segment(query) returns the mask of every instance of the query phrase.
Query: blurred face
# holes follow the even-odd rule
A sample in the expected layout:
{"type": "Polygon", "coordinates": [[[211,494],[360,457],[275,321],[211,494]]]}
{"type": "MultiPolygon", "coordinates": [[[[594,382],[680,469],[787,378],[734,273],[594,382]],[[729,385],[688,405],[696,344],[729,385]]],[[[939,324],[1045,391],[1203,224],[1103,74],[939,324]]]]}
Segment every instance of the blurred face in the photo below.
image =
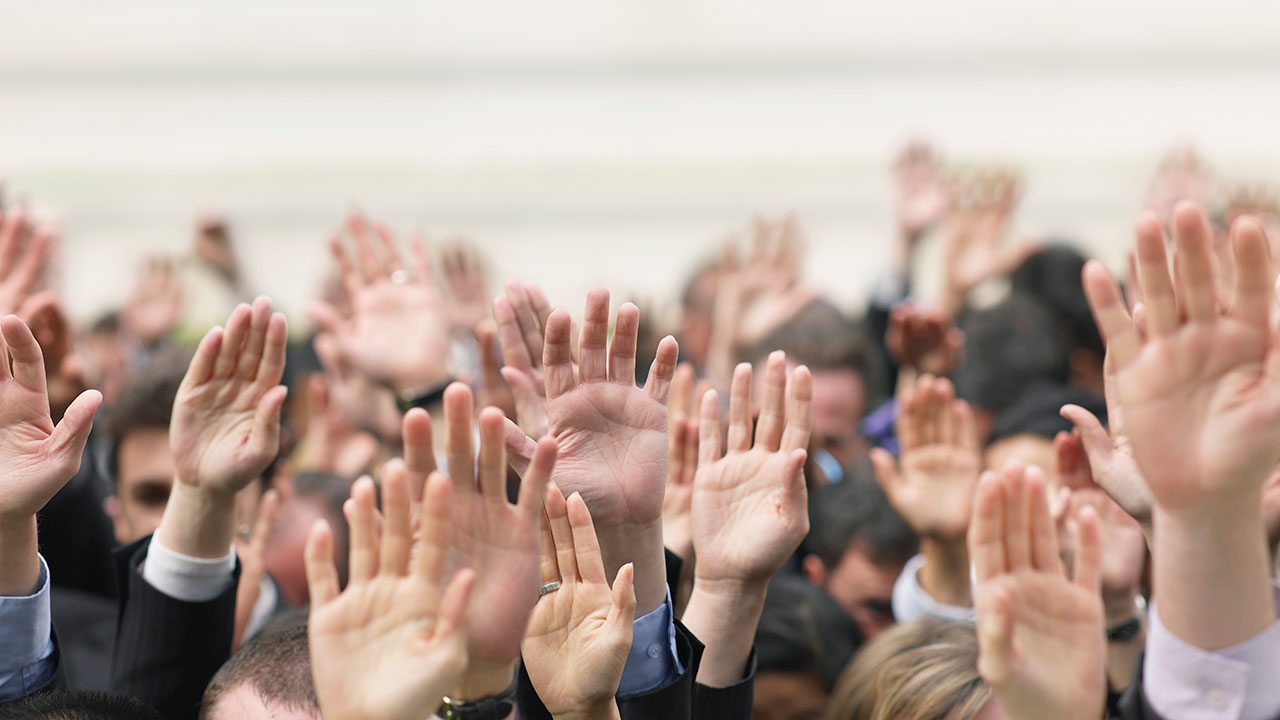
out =
{"type": "Polygon", "coordinates": [[[226,694],[210,712],[211,720],[323,720],[318,712],[310,712],[290,709],[273,704],[269,705],[250,687],[242,684],[226,694]]]}
{"type": "Polygon", "coordinates": [[[828,571],[824,587],[831,596],[853,619],[868,642],[873,639],[881,632],[894,624],[891,605],[893,586],[902,569],[902,564],[892,563],[887,564],[874,562],[865,551],[865,545],[857,540],[846,552],[837,566],[828,571]]]}
{"type": "Polygon", "coordinates": [[[989,445],[985,452],[985,463],[987,470],[998,471],[1004,467],[1008,461],[1016,459],[1026,465],[1034,465],[1040,468],[1051,483],[1054,479],[1057,462],[1052,440],[1037,435],[1023,434],[1005,438],[989,445]]]}
{"type": "Polygon", "coordinates": [[[812,372],[814,423],[812,441],[813,448],[825,449],[843,465],[847,467],[853,465],[866,451],[866,445],[858,430],[858,424],[866,412],[865,390],[861,379],[853,370],[824,370],[812,372]]]}
{"type": "Polygon", "coordinates": [[[117,495],[107,507],[114,523],[116,538],[122,544],[130,543],[152,533],[158,526],[173,483],[174,463],[170,449],[167,429],[145,428],[130,431],[120,443],[118,457],[117,495]]]}
{"type": "Polygon", "coordinates": [[[828,692],[821,678],[811,674],[776,671],[760,671],[755,678],[753,707],[751,720],[819,720],[823,715],[828,698],[828,692]]]}

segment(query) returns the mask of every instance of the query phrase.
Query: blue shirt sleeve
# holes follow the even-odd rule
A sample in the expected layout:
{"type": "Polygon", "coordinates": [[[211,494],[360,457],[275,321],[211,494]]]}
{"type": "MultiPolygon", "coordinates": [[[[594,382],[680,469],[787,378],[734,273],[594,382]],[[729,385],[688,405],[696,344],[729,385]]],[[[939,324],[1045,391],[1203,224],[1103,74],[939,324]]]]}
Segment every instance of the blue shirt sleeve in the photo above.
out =
{"type": "Polygon", "coordinates": [[[634,621],[632,646],[625,665],[617,695],[621,699],[642,695],[660,690],[673,684],[684,674],[685,670],[678,657],[672,600],[669,587],[664,603],[656,609],[634,621]]]}
{"type": "Polygon", "coordinates": [[[0,597],[0,702],[16,699],[39,690],[51,681],[56,670],[51,624],[49,571],[44,559],[40,557],[40,588],[31,595],[23,597],[0,597]]]}

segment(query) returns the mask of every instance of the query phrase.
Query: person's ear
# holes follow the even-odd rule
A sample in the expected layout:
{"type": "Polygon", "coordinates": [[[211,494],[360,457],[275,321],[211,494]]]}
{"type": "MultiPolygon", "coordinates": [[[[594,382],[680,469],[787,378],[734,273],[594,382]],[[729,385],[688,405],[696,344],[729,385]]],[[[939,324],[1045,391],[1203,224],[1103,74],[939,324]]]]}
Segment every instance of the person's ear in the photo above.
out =
{"type": "Polygon", "coordinates": [[[104,510],[112,521],[115,538],[122,545],[127,544],[132,541],[132,532],[118,497],[113,495],[104,499],[104,510]]]}
{"type": "Polygon", "coordinates": [[[820,587],[824,587],[827,575],[827,569],[819,557],[815,555],[809,554],[803,559],[802,566],[803,572],[806,578],[814,585],[820,587]]]}

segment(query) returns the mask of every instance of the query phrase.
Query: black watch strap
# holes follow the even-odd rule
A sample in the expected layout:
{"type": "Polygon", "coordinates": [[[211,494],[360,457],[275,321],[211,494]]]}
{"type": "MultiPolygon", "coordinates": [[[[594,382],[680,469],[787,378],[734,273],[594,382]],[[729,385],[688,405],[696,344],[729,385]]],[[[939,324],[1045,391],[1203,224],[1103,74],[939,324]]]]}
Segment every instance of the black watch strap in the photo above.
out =
{"type": "Polygon", "coordinates": [[[1106,635],[1108,642],[1125,642],[1134,638],[1142,630],[1142,621],[1140,617],[1136,616],[1128,620],[1107,628],[1106,635]]]}
{"type": "Polygon", "coordinates": [[[453,701],[446,697],[436,713],[442,720],[505,720],[515,710],[518,682],[518,673],[515,673],[510,686],[500,694],[465,703],[453,701]]]}

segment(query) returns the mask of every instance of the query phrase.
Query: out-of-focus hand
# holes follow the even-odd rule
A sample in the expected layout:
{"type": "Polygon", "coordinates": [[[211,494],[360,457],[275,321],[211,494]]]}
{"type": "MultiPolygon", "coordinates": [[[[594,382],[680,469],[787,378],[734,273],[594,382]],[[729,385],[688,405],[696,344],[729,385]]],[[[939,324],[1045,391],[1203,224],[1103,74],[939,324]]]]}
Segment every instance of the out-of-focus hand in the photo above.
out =
{"type": "Polygon", "coordinates": [[[272,489],[263,494],[258,510],[258,514],[248,537],[242,536],[238,530],[235,540],[235,549],[241,565],[241,572],[236,595],[236,608],[233,639],[233,651],[243,645],[255,606],[260,596],[261,582],[266,572],[266,557],[267,547],[274,529],[281,502],[279,491],[272,489]]]}
{"type": "Polygon", "coordinates": [[[479,384],[477,400],[480,407],[499,407],[507,417],[518,417],[514,395],[509,385],[501,373],[500,346],[497,337],[497,325],[490,317],[485,317],[475,325],[473,332],[479,356],[479,374],[477,380],[479,384]]]}
{"type": "Polygon", "coordinates": [[[375,382],[357,368],[342,348],[336,337],[329,333],[319,333],[315,339],[315,351],[325,373],[329,399],[355,427],[371,433],[386,443],[398,440],[400,416],[394,393],[387,387],[375,382]]]}
{"type": "Polygon", "coordinates": [[[904,393],[899,406],[898,434],[902,450],[899,468],[888,451],[873,449],[871,455],[877,478],[895,508],[920,536],[946,542],[962,542],[969,528],[974,492],[981,471],[982,453],[971,409],[966,402],[955,398],[953,386],[948,380],[925,375],[918,380],[915,390],[904,393]]]}
{"type": "Polygon", "coordinates": [[[357,249],[353,258],[338,237],[333,239],[330,246],[352,304],[352,317],[344,318],[331,305],[316,302],[311,309],[312,317],[321,329],[333,335],[344,354],[355,368],[375,382],[387,385],[398,394],[424,390],[444,382],[449,376],[449,353],[452,325],[447,304],[435,284],[430,263],[420,242],[412,242],[415,262],[411,272],[404,262],[389,230],[381,224],[369,225],[360,215],[352,215],[349,225],[357,249]],[[371,233],[377,235],[382,254],[375,248],[371,233]]]}
{"type": "Polygon", "coordinates": [[[307,539],[306,566],[311,602],[308,627],[313,677],[323,716],[330,720],[419,720],[439,706],[445,693],[468,666],[466,608],[476,578],[472,570],[461,570],[445,585],[451,532],[451,493],[448,479],[436,474],[427,485],[427,514],[416,537],[411,529],[408,491],[403,473],[389,472],[383,479],[383,518],[374,507],[374,485],[368,480],[357,481],[343,510],[350,526],[349,584],[341,593],[333,555],[333,532],[320,520],[307,539]]]}
{"type": "Polygon", "coordinates": [[[170,429],[170,445],[173,452],[178,482],[211,494],[231,496],[259,477],[278,454],[281,410],[288,389],[280,384],[284,368],[286,336],[285,316],[272,312],[271,300],[260,296],[251,306],[239,305],[231,314],[224,329],[215,327],[201,340],[177,394],[170,429]]]}
{"type": "Polygon", "coordinates": [[[511,281],[507,283],[504,294],[495,298],[492,303],[493,316],[496,322],[504,366],[500,371],[509,386],[515,402],[517,423],[527,436],[536,439],[547,433],[546,382],[543,366],[544,332],[552,310],[541,289],[535,284],[511,281]]]}
{"type": "Polygon", "coordinates": [[[1078,515],[1080,545],[1075,558],[1074,581],[1063,575],[1042,472],[1013,462],[999,474],[986,472],[979,484],[969,545],[976,572],[975,603],[979,651],[978,670],[1012,720],[1052,718],[1091,720],[1102,717],[1106,699],[1106,649],[1100,593],[1101,539],[1096,512],[1088,506],[1078,515]]]}
{"type": "Polygon", "coordinates": [[[767,360],[760,417],[752,441],[751,390],[752,369],[748,363],[737,366],[731,387],[729,427],[725,453],[721,451],[719,402],[714,390],[703,396],[699,422],[699,457],[692,502],[693,545],[696,556],[695,589],[698,584],[733,582],[751,587],[765,584],[781,568],[808,532],[807,490],[803,471],[812,424],[812,381],[808,369],[800,365],[790,376],[791,398],[787,398],[788,376],[785,353],[776,350],[767,360]]]}
{"type": "Polygon", "coordinates": [[[1149,186],[1146,205],[1147,209],[1155,213],[1160,222],[1166,227],[1172,227],[1174,211],[1178,203],[1186,201],[1202,205],[1209,202],[1212,180],[1210,169],[1197,149],[1190,145],[1180,145],[1174,147],[1163,157],[1149,186]]]}
{"type": "Polygon", "coordinates": [[[306,377],[305,388],[305,429],[290,457],[291,466],[297,471],[329,473],[343,477],[356,477],[368,472],[380,449],[380,444],[375,437],[354,427],[339,408],[330,401],[329,380],[321,373],[313,373],[306,377]]]}
{"type": "Polygon", "coordinates": [[[153,344],[165,338],[177,325],[182,310],[182,287],[177,277],[173,260],[169,258],[152,257],[140,272],[132,295],[123,311],[123,321],[130,332],[145,344],[153,344]]]}
{"type": "Polygon", "coordinates": [[[34,225],[25,208],[19,206],[14,208],[0,211],[0,315],[17,313],[22,304],[35,290],[45,270],[54,233],[53,228],[46,224],[34,225]]]}
{"type": "Polygon", "coordinates": [[[958,366],[962,358],[964,343],[964,334],[954,326],[950,317],[941,311],[918,307],[910,303],[905,303],[893,309],[890,315],[890,326],[886,336],[886,345],[895,362],[902,366],[939,377],[951,374],[958,366]]]}
{"type": "Polygon", "coordinates": [[[946,271],[943,306],[952,317],[960,310],[969,291],[988,279],[1008,274],[1036,250],[1036,245],[1005,246],[1004,241],[1019,197],[1021,181],[1017,174],[1007,169],[983,168],[956,182],[952,190],[952,209],[948,218],[944,249],[946,271]]]}
{"type": "Polygon", "coordinates": [[[710,387],[702,382],[695,387],[694,368],[687,363],[681,363],[676,369],[671,383],[668,404],[668,480],[664,496],[662,527],[665,547],[688,562],[692,559],[691,506],[695,475],[698,463],[699,428],[697,419],[693,415],[700,406],[701,398],[710,387]]]}
{"type": "Polygon", "coordinates": [[[944,217],[950,204],[949,188],[941,178],[938,159],[932,147],[926,142],[918,140],[908,144],[900,153],[894,167],[895,215],[900,239],[911,248],[924,234],[944,217]]]}
{"type": "MultiPolygon", "coordinates": [[[[552,312],[546,322],[543,355],[548,435],[559,443],[560,454],[553,479],[563,492],[580,492],[592,514],[601,542],[607,574],[615,574],[626,562],[635,562],[638,614],[643,615],[659,606],[666,597],[665,562],[662,550],[662,507],[667,476],[667,395],[679,352],[675,340],[668,336],[661,341],[645,387],[635,385],[635,363],[639,310],[629,302],[618,309],[613,340],[609,343],[609,292],[597,289],[588,294],[580,341],[578,372],[573,371],[569,315],[561,309],[552,312]]],[[[514,467],[521,473],[534,447],[533,440],[512,425],[507,433],[514,467]]]]}
{"type": "Polygon", "coordinates": [[[545,504],[550,537],[543,540],[543,584],[560,583],[559,588],[538,598],[522,647],[524,666],[539,697],[553,717],[593,719],[616,717],[618,710],[614,700],[631,645],[635,612],[634,569],[629,563],[621,568],[610,589],[590,514],[580,495],[574,494],[566,501],[554,485],[548,489],[545,504]]]}
{"type": "Polygon", "coordinates": [[[470,666],[451,698],[465,700],[496,694],[507,687],[537,595],[540,575],[539,536],[544,495],[553,469],[557,466],[557,441],[547,437],[537,444],[521,483],[518,501],[514,506],[507,500],[507,457],[504,442],[504,416],[494,408],[483,409],[478,418],[480,446],[477,464],[474,442],[473,395],[466,385],[454,382],[444,394],[448,472],[453,482],[453,559],[456,566],[472,568],[476,574],[476,584],[468,614],[471,636],[469,642],[470,666]]]}
{"type": "Polygon", "coordinates": [[[1109,352],[1103,366],[1105,373],[1104,391],[1108,415],[1108,425],[1105,429],[1099,420],[1087,410],[1075,405],[1066,405],[1061,410],[1062,416],[1074,424],[1083,446],[1092,480],[1142,526],[1146,535],[1150,538],[1153,501],[1151,493],[1133,456],[1132,448],[1124,429],[1124,411],[1113,369],[1113,363],[1109,352]]]}
{"type": "Polygon", "coordinates": [[[482,253],[475,244],[463,240],[459,240],[440,248],[440,264],[446,290],[446,299],[454,328],[466,332],[471,331],[478,323],[489,316],[489,266],[482,253]]]}
{"type": "Polygon", "coordinates": [[[1079,543],[1076,519],[1084,506],[1092,507],[1098,517],[1102,537],[1101,590],[1108,616],[1123,620],[1133,616],[1135,598],[1139,592],[1145,566],[1147,544],[1142,526],[1095,484],[1090,471],[1090,464],[1079,434],[1062,432],[1054,440],[1057,459],[1058,491],[1050,507],[1058,532],[1059,545],[1065,564],[1070,568],[1079,543]]]}
{"type": "Polygon", "coordinates": [[[78,471],[94,416],[102,401],[102,395],[95,390],[86,391],[76,398],[57,425],[51,420],[46,385],[46,375],[40,348],[27,326],[16,316],[9,315],[0,320],[0,464],[3,470],[0,486],[0,596],[28,595],[35,589],[39,579],[39,562],[37,558],[35,515],[78,471]]]}

